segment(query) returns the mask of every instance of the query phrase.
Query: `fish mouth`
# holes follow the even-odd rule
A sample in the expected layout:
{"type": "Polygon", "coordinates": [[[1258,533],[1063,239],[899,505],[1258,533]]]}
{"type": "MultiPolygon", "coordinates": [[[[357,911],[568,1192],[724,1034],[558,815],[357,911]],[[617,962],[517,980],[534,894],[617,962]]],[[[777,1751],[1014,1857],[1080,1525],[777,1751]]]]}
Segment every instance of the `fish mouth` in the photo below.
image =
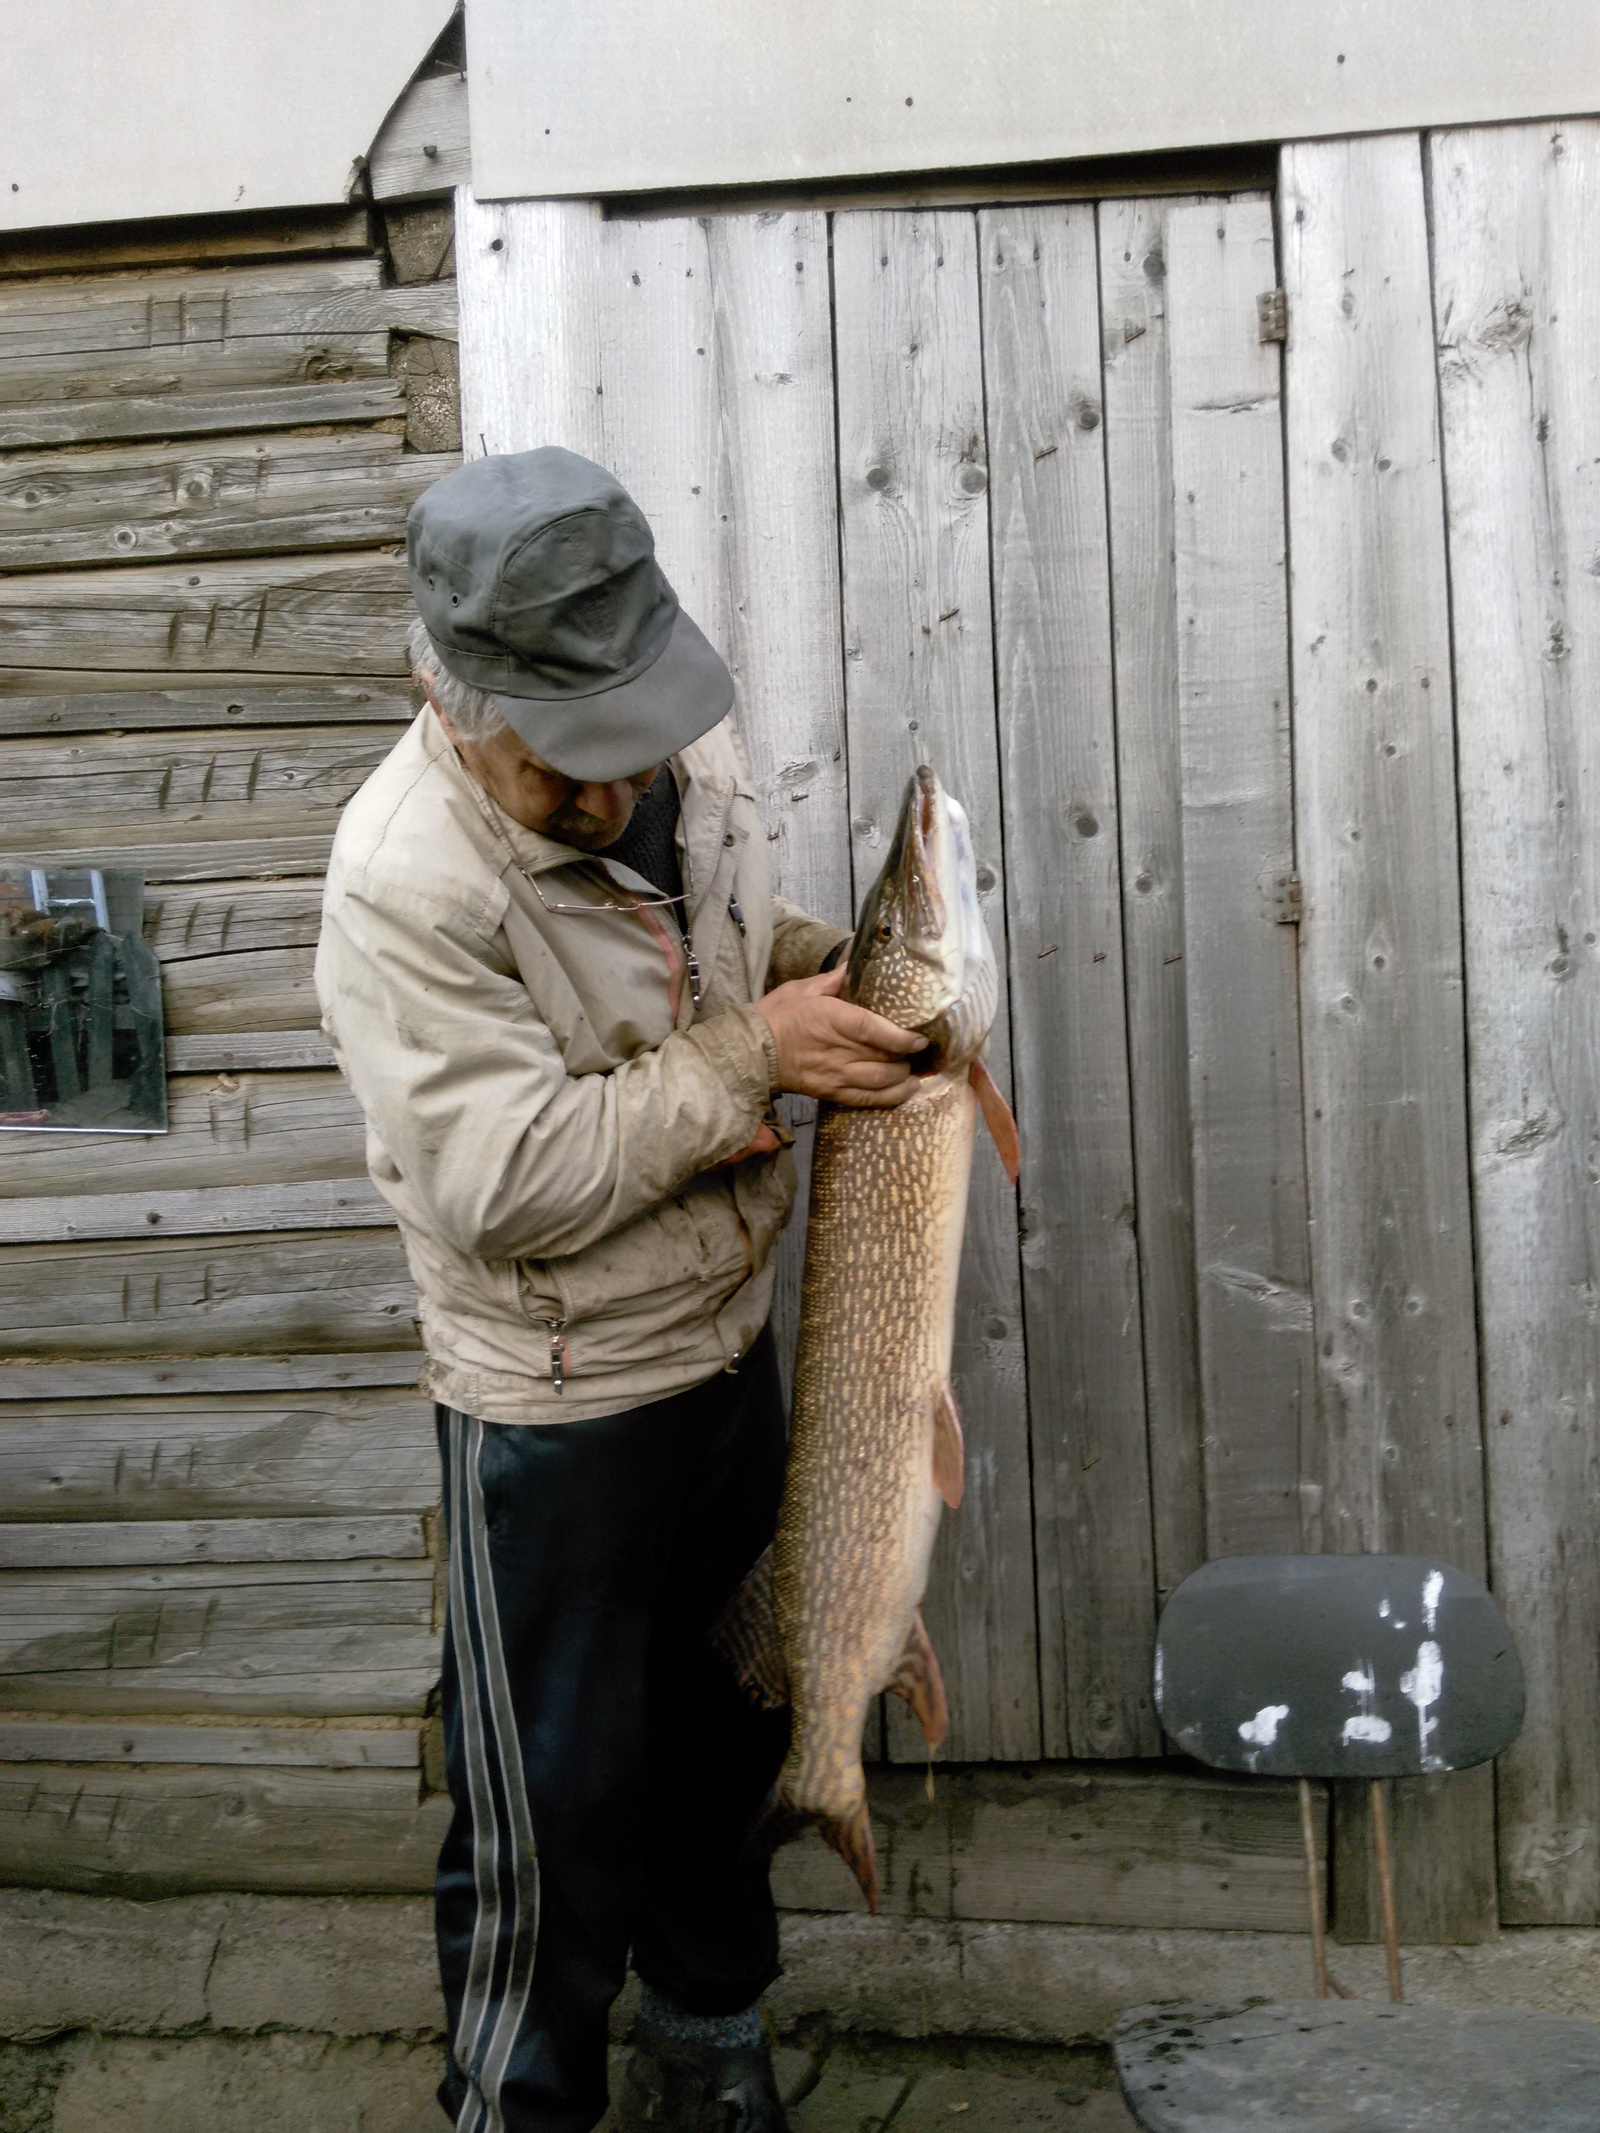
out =
{"type": "Polygon", "coordinates": [[[930,1039],[912,1063],[912,1072],[925,1077],[963,1064],[979,1050],[997,1004],[997,977],[993,953],[979,908],[970,828],[964,809],[945,790],[932,766],[920,765],[910,780],[883,870],[864,901],[849,961],[849,996],[930,1039]]]}

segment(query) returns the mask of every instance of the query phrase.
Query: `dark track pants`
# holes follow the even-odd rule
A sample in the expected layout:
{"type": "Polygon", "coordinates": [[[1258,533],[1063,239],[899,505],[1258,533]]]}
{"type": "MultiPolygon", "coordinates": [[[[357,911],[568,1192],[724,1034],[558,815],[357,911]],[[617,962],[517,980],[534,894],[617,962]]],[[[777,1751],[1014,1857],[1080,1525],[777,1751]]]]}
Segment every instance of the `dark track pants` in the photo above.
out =
{"type": "Polygon", "coordinates": [[[786,1436],[773,1342],[765,1332],[741,1366],[681,1395],[603,1419],[548,1425],[499,1425],[438,1408],[451,1562],[442,1687],[447,1777],[456,1812],[437,1867],[436,1926],[452,2047],[440,2100],[461,2133],[587,2133],[606,2108],[607,2014],[628,1966],[692,2014],[721,2015],[746,2009],[779,1973],[767,1847],[753,1831],[787,1749],[788,1715],[754,1711],[706,1644],[707,1629],[773,1535],[782,1488],[786,1436]]]}

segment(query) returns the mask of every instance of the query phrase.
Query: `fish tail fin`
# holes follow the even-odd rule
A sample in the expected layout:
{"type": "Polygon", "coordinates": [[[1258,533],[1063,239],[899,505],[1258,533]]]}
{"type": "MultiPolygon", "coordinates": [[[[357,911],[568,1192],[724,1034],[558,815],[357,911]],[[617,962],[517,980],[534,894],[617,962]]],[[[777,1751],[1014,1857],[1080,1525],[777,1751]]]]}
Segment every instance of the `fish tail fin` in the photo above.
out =
{"type": "Polygon", "coordinates": [[[791,1698],[786,1665],[778,1624],[773,1589],[773,1551],[769,1545],[711,1627],[710,1644],[729,1665],[742,1688],[759,1708],[775,1710],[785,1707],[791,1698]]]}
{"type": "Polygon", "coordinates": [[[864,1795],[853,1810],[843,1817],[820,1817],[822,1833],[826,1841],[845,1861],[855,1876],[865,1895],[870,1913],[877,1915],[879,1895],[878,1872],[868,1806],[864,1795]]]}
{"type": "Polygon", "coordinates": [[[938,1662],[919,1610],[913,1617],[906,1643],[892,1675],[884,1685],[886,1692],[897,1695],[908,1704],[922,1726],[930,1750],[942,1744],[949,1731],[949,1715],[947,1699],[938,1662]]]}
{"type": "Polygon", "coordinates": [[[1017,1184],[1020,1174],[1020,1141],[1016,1120],[1007,1101],[981,1058],[972,1060],[969,1079],[1010,1183],[1017,1184]]]}

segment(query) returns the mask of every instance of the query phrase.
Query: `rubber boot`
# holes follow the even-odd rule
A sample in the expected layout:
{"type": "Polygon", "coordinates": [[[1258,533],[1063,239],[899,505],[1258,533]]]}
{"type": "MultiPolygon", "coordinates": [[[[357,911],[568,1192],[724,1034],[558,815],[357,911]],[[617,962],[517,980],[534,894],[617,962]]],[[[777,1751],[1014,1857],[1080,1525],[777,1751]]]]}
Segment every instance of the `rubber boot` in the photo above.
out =
{"type": "Polygon", "coordinates": [[[634,2048],[608,2123],[619,2133],[788,2133],[788,2122],[777,2091],[768,2043],[728,2048],[692,2044],[667,2037],[642,2024],[636,2030],[634,2048]]]}

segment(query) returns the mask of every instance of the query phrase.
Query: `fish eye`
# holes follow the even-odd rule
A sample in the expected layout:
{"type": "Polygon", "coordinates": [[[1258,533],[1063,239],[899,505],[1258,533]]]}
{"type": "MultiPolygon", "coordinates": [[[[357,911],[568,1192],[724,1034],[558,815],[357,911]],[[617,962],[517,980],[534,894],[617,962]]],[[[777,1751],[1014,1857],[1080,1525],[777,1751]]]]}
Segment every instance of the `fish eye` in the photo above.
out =
{"type": "Polygon", "coordinates": [[[878,942],[883,943],[889,941],[892,937],[892,927],[887,920],[880,920],[875,930],[874,937],[878,942]]]}

